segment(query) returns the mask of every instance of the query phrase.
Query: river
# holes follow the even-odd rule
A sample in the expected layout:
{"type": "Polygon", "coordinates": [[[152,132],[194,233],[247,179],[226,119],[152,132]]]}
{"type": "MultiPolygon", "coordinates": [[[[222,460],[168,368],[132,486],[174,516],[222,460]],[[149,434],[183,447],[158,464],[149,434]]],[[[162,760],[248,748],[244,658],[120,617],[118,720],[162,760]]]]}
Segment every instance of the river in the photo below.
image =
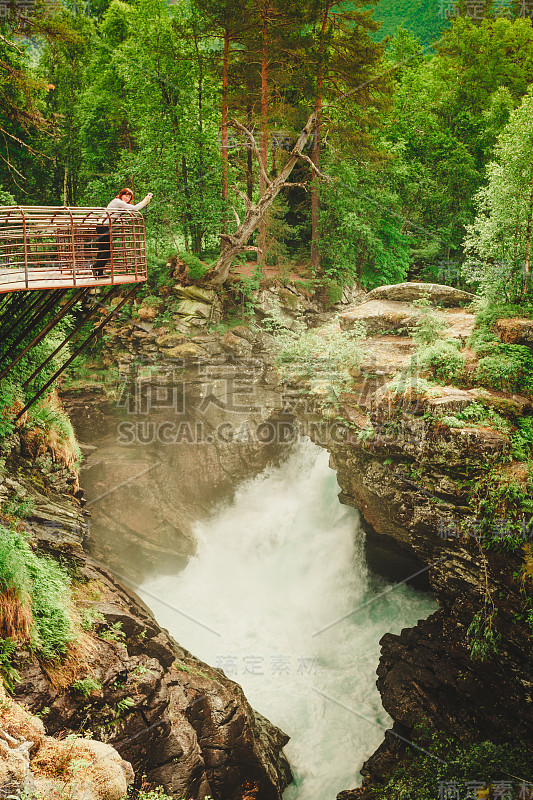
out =
{"type": "Polygon", "coordinates": [[[122,577],[127,577],[164,627],[188,650],[241,684],[251,705],[292,737],[285,749],[296,780],[287,790],[283,800],[325,800],[360,783],[359,771],[364,761],[376,750],[391,722],[383,707],[375,684],[381,637],[387,632],[397,633],[433,612],[436,606],[431,596],[403,584],[396,587],[370,572],[365,561],[364,535],[357,510],[339,504],[335,472],[328,466],[328,453],[305,437],[287,446],[249,451],[250,460],[234,452],[224,465],[205,442],[165,446],[153,441],[124,443],[116,433],[116,418],[97,431],[89,418],[77,420],[83,441],[93,447],[81,476],[94,518],[89,548],[122,577]]]}

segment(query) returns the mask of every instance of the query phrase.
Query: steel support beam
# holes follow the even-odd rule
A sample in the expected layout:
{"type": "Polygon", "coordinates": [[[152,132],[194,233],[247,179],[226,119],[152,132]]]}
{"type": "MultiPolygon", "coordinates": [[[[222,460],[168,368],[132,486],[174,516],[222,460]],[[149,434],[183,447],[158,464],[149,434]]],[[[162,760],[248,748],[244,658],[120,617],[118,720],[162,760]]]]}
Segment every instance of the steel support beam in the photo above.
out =
{"type": "MultiPolygon", "coordinates": [[[[27,388],[29,385],[42,370],[66,345],[96,313],[98,304],[89,309],[83,316],[81,321],[60,344],[42,363],[22,385],[23,388],[27,388]]],[[[105,297],[102,298],[105,303],[109,302],[118,292],[121,287],[112,287],[105,297]]],[[[86,293],[82,290],[82,294],[86,293]]]]}
{"type": "MultiPolygon", "coordinates": [[[[31,341],[23,349],[9,364],[0,374],[0,380],[6,375],[9,370],[13,368],[31,349],[43,339],[46,335],[71,309],[90,289],[86,288],[78,291],[59,311],[31,341]]],[[[8,352],[5,358],[14,350],[14,345],[8,352]]],[[[65,294],[64,290],[60,290],[65,294]]]]}
{"type": "MultiPolygon", "coordinates": [[[[14,341],[9,346],[6,352],[2,353],[2,360],[9,358],[12,354],[28,335],[28,331],[31,331],[33,327],[39,324],[51,310],[54,305],[59,301],[66,290],[56,290],[48,296],[44,304],[39,305],[37,312],[31,318],[27,323],[25,321],[25,328],[14,341]]],[[[6,370],[0,374],[0,379],[5,376],[6,370]]],[[[19,320],[19,325],[26,315],[24,314],[22,320],[19,320]]]]}
{"type": "Polygon", "coordinates": [[[22,302],[9,304],[8,308],[2,316],[2,330],[8,329],[12,332],[16,330],[22,320],[30,315],[37,309],[45,305],[50,296],[51,292],[40,292],[30,293],[36,295],[28,297],[28,293],[13,293],[12,297],[20,298],[22,302]],[[20,310],[17,316],[15,315],[20,310]]]}
{"type": "Polygon", "coordinates": [[[29,400],[21,411],[17,415],[13,420],[16,421],[21,418],[26,411],[48,390],[59,376],[83,350],[91,340],[95,338],[108,322],[138,290],[139,286],[137,283],[121,301],[90,334],[85,340],[67,360],[62,366],[36,394],[29,400]]]}

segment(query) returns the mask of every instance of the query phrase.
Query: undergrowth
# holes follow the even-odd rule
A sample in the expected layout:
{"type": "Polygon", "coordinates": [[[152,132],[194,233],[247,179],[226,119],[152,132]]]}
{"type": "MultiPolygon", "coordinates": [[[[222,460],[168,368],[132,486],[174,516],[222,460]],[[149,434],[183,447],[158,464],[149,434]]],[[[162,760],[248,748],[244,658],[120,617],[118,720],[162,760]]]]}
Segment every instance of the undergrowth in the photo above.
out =
{"type": "Polygon", "coordinates": [[[68,646],[75,638],[75,631],[69,608],[71,599],[69,578],[65,570],[52,559],[35,552],[24,535],[0,526],[0,635],[4,640],[11,639],[29,644],[37,656],[45,661],[58,662],[65,654],[68,646]]]}
{"type": "Polygon", "coordinates": [[[298,382],[303,381],[310,392],[322,396],[325,402],[337,402],[340,393],[349,389],[353,381],[353,375],[358,369],[363,357],[358,341],[365,335],[363,330],[345,332],[331,327],[318,330],[307,330],[297,335],[286,333],[279,334],[277,338],[279,350],[275,362],[280,379],[290,382],[298,382]]]}
{"type": "MultiPolygon", "coordinates": [[[[365,790],[363,796],[364,800],[433,800],[436,798],[497,797],[517,798],[530,796],[522,792],[529,791],[527,784],[533,781],[533,758],[524,743],[510,744],[495,744],[489,741],[468,745],[461,744],[442,733],[429,736],[417,737],[416,742],[428,753],[419,753],[410,761],[399,766],[385,784],[365,790]]],[[[408,748],[410,754],[417,752],[408,748]]]]}

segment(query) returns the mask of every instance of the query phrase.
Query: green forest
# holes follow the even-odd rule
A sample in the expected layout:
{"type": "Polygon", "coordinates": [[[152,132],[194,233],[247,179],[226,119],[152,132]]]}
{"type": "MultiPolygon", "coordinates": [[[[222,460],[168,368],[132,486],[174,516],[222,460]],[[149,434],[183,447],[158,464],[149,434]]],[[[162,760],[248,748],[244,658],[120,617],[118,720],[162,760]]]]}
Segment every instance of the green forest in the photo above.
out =
{"type": "MultiPolygon", "coordinates": [[[[533,0],[0,0],[0,448],[0,775],[4,750],[18,740],[3,718],[22,702],[53,737],[87,737],[115,745],[129,762],[120,794],[82,794],[97,800],[282,800],[324,800],[337,794],[338,800],[445,800],[533,798],[533,282],[533,0]],[[231,646],[244,648],[241,667],[261,645],[265,664],[278,664],[267,687],[273,710],[247,706],[249,669],[224,673],[231,646]],[[297,669],[286,696],[273,679],[288,677],[291,664],[317,659],[318,677],[295,722],[290,713],[305,694],[297,669]],[[224,651],[195,657],[196,643],[180,639],[185,619],[219,637],[224,651]],[[178,622],[150,616],[158,591],[178,622]],[[300,740],[324,738],[300,760],[300,740]],[[331,757],[334,737],[352,750],[331,757]],[[281,750],[295,739],[294,764],[281,750]],[[363,725],[380,729],[374,742],[363,725]],[[308,790],[322,770],[325,783],[308,790]]],[[[10,796],[56,798],[20,786],[10,796]]],[[[61,758],[53,779],[69,773],[61,758]]]]}
{"type": "Polygon", "coordinates": [[[333,300],[341,287],[356,282],[365,288],[416,278],[479,288],[514,302],[528,289],[531,236],[533,30],[529,16],[488,6],[482,21],[465,15],[442,21],[435,3],[378,4],[317,2],[286,4],[265,0],[166,2],[162,0],[95,0],[66,7],[34,6],[31,13],[5,13],[1,19],[0,187],[3,204],[105,206],[124,184],[133,188],[137,200],[149,191],[155,196],[146,214],[149,257],[154,276],[170,254],[180,250],[210,263],[218,254],[221,233],[234,228],[234,211],[242,218],[247,198],[257,200],[265,186],[249,140],[231,124],[233,118],[253,132],[262,164],[271,178],[276,177],[310,114],[315,111],[316,124],[303,152],[326,177],[322,179],[301,159],[290,176],[296,187],[283,187],[256,233],[262,264],[302,267],[306,276],[326,288],[333,300]]]}

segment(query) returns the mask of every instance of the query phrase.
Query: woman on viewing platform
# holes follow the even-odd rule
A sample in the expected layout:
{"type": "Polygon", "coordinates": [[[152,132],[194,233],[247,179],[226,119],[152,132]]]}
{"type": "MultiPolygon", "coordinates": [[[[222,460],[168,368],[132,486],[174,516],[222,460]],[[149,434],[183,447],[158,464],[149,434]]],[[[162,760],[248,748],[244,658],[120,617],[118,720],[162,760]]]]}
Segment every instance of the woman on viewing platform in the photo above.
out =
{"type": "Polygon", "coordinates": [[[119,193],[107,206],[107,209],[115,211],[108,216],[104,217],[96,227],[97,232],[100,236],[96,239],[98,251],[97,259],[91,267],[94,276],[98,278],[103,277],[105,267],[110,258],[110,229],[107,223],[110,218],[112,220],[118,218],[121,212],[134,210],[138,211],[145,207],[151,201],[153,194],[149,193],[136,205],[132,205],[133,197],[132,189],[124,188],[119,193]]]}

